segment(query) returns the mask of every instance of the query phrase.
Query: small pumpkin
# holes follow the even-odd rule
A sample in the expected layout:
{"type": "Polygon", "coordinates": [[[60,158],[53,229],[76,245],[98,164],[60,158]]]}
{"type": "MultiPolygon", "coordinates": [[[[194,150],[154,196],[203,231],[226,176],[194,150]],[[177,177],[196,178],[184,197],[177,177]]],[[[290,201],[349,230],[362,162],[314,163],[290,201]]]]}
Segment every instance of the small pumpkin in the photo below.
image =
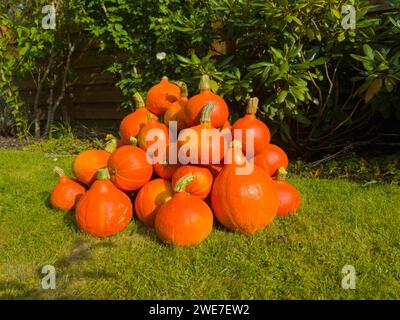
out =
{"type": "Polygon", "coordinates": [[[252,234],[264,228],[273,221],[277,213],[278,207],[278,199],[275,185],[269,175],[262,169],[256,166],[251,166],[247,161],[241,150],[242,147],[239,141],[234,140],[231,145],[231,148],[226,155],[233,157],[227,161],[219,175],[216,177],[211,194],[211,201],[213,210],[216,217],[222,225],[231,230],[236,230],[244,234],[252,234]],[[252,170],[246,174],[239,174],[239,168],[249,165],[252,170]]]}
{"type": "Polygon", "coordinates": [[[169,164],[167,160],[165,162],[161,163],[155,163],[154,166],[154,170],[158,176],[162,178],[167,180],[171,180],[174,173],[180,166],[179,164],[169,164]]]}
{"type": "Polygon", "coordinates": [[[234,135],[234,139],[238,139],[239,137],[243,147],[243,153],[249,158],[251,158],[265,150],[270,142],[271,135],[269,130],[267,126],[261,121],[256,118],[256,113],[258,109],[258,98],[251,98],[248,103],[245,116],[236,121],[232,127],[232,134],[234,135]],[[247,130],[254,130],[254,140],[248,142],[246,136],[247,130]],[[250,148],[249,142],[253,144],[251,153],[248,152],[250,148]]]}
{"type": "Polygon", "coordinates": [[[170,201],[163,204],[159,209],[155,219],[155,228],[157,236],[163,241],[169,244],[180,246],[187,246],[196,245],[200,243],[208,237],[212,230],[213,222],[213,215],[211,210],[203,200],[190,194],[185,191],[187,185],[195,179],[191,174],[183,177],[175,184],[174,191],[175,193],[170,201]]]}
{"type": "Polygon", "coordinates": [[[146,152],[136,146],[137,140],[133,137],[131,137],[131,141],[132,145],[128,146],[123,146],[117,149],[111,156],[108,162],[108,167],[111,177],[111,181],[120,189],[126,191],[132,191],[141,188],[151,178],[153,171],[153,165],[147,161],[146,152]]]}
{"type": "Polygon", "coordinates": [[[170,121],[176,121],[177,123],[177,130],[179,131],[185,128],[186,126],[184,119],[184,109],[187,103],[188,99],[188,92],[186,84],[183,82],[178,82],[178,86],[179,86],[181,91],[180,94],[181,97],[170,105],[164,115],[164,124],[168,126],[170,125],[170,121]]]}
{"type": "Polygon", "coordinates": [[[58,167],[55,167],[54,170],[59,176],[59,180],[52,190],[50,196],[50,202],[53,207],[60,210],[64,211],[68,211],[74,208],[75,205],[79,199],[86,191],[86,189],[83,185],[76,181],[67,177],[62,169],[58,167]]]}
{"type": "Polygon", "coordinates": [[[268,172],[271,177],[275,177],[277,170],[281,167],[287,169],[289,161],[287,155],[284,150],[283,150],[278,146],[273,144],[269,144],[264,151],[254,157],[254,164],[262,168],[268,172]]]}
{"type": "Polygon", "coordinates": [[[133,212],[131,200],[126,194],[115,187],[113,183],[109,179],[109,175],[107,167],[99,170],[96,180],[88,191],[81,197],[76,206],[76,219],[79,229],[95,237],[105,237],[113,235],[127,227],[131,220],[133,212]]]}
{"type": "Polygon", "coordinates": [[[149,120],[145,126],[140,130],[138,137],[138,143],[141,148],[146,151],[156,142],[161,148],[163,154],[158,154],[158,150],[155,149],[154,156],[162,158],[166,153],[169,142],[169,131],[167,126],[160,122],[155,118],[149,115],[149,120]],[[158,130],[159,134],[155,135],[154,139],[148,140],[147,136],[152,130],[158,130]]]}
{"type": "Polygon", "coordinates": [[[167,110],[170,104],[178,100],[180,96],[180,88],[176,85],[170,82],[166,76],[164,76],[159,83],[151,88],[148,92],[146,98],[146,104],[149,110],[153,113],[157,115],[163,115],[167,110]]]}
{"type": "Polygon", "coordinates": [[[300,202],[301,202],[299,193],[292,185],[285,181],[286,176],[287,172],[284,167],[279,168],[277,173],[275,182],[277,190],[278,200],[279,205],[277,215],[280,216],[286,216],[298,210],[300,206],[300,202]]]}
{"type": "Polygon", "coordinates": [[[223,127],[228,119],[229,114],[229,110],[227,105],[223,98],[216,94],[211,91],[210,84],[210,80],[207,74],[201,77],[199,88],[200,88],[200,93],[190,98],[187,103],[184,109],[184,116],[185,122],[188,127],[196,126],[200,123],[202,110],[205,105],[210,102],[214,102],[214,108],[211,114],[210,120],[211,125],[215,128],[219,128],[223,127]]]}
{"type": "MultiPolygon", "coordinates": [[[[148,121],[148,115],[152,113],[146,108],[145,104],[139,92],[135,93],[133,98],[136,104],[136,110],[125,117],[121,122],[119,130],[122,144],[126,145],[130,145],[130,139],[133,135],[133,137],[137,137],[141,128],[145,126],[148,121]]],[[[157,119],[155,115],[152,116],[157,119]]]]}
{"type": "Polygon", "coordinates": [[[192,195],[204,200],[209,194],[211,190],[213,182],[213,177],[209,169],[202,167],[195,166],[191,165],[187,165],[181,167],[176,170],[172,177],[172,186],[174,187],[180,179],[184,176],[191,175],[194,177],[193,181],[186,185],[186,191],[192,195]]]}
{"type": "Polygon", "coordinates": [[[140,190],[137,195],[135,201],[135,211],[138,218],[145,225],[149,227],[153,227],[154,223],[155,217],[161,205],[168,201],[172,198],[173,194],[173,190],[171,182],[167,180],[161,179],[156,179],[146,183],[140,190]]]}
{"type": "Polygon", "coordinates": [[[89,186],[96,180],[96,176],[99,169],[106,167],[111,154],[104,150],[96,150],[87,150],[82,152],[77,156],[73,162],[72,166],[72,170],[75,177],[81,182],[89,186]]]}
{"type": "Polygon", "coordinates": [[[196,126],[182,130],[179,134],[178,139],[178,149],[181,156],[186,155],[188,163],[195,164],[200,164],[207,165],[215,163],[219,163],[224,156],[225,148],[225,140],[223,134],[221,134],[219,130],[214,128],[211,124],[211,114],[215,106],[214,102],[210,102],[205,105],[203,109],[200,124],[196,126]]]}

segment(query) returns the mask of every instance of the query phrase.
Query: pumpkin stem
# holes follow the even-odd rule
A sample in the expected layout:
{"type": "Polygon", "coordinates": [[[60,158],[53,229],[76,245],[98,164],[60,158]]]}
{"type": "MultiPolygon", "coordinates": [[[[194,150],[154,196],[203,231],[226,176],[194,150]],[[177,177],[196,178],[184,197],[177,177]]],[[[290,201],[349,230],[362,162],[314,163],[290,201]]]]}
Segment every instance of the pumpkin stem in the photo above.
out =
{"type": "Polygon", "coordinates": [[[116,152],[115,151],[117,148],[117,139],[115,138],[113,138],[107,142],[105,146],[104,150],[110,153],[116,152]]]}
{"type": "Polygon", "coordinates": [[[147,119],[150,120],[154,118],[154,115],[152,113],[148,113],[147,115],[147,119]]]}
{"type": "Polygon", "coordinates": [[[210,79],[208,75],[202,75],[200,81],[199,87],[202,92],[202,90],[206,90],[210,89],[210,79]]]}
{"type": "Polygon", "coordinates": [[[138,141],[137,140],[134,136],[131,136],[129,140],[132,146],[137,146],[138,141]]]}
{"type": "Polygon", "coordinates": [[[163,76],[161,79],[161,81],[168,81],[169,80],[167,76],[163,76]]]}
{"type": "Polygon", "coordinates": [[[134,97],[133,95],[133,99],[135,102],[136,109],[143,108],[145,108],[145,103],[142,97],[139,92],[135,92],[134,97]]]}
{"type": "Polygon", "coordinates": [[[97,173],[97,180],[109,180],[110,178],[109,172],[107,168],[101,168],[103,169],[99,169],[97,173]]]}
{"type": "Polygon", "coordinates": [[[249,114],[256,114],[256,113],[258,109],[259,99],[256,97],[252,98],[248,101],[247,109],[246,107],[246,113],[249,114]]]}
{"type": "Polygon", "coordinates": [[[186,83],[182,81],[178,81],[177,84],[180,89],[180,93],[181,97],[188,97],[188,89],[186,83]]]}
{"type": "Polygon", "coordinates": [[[202,124],[206,124],[206,123],[210,124],[211,122],[211,113],[213,112],[215,105],[215,103],[213,102],[209,102],[207,103],[206,103],[202,110],[200,119],[200,123],[202,124]]]}
{"type": "Polygon", "coordinates": [[[59,175],[59,177],[61,177],[65,176],[64,170],[59,167],[55,166],[57,167],[54,167],[53,171],[59,175]]]}
{"type": "Polygon", "coordinates": [[[233,140],[230,145],[230,148],[237,148],[241,150],[242,150],[242,143],[238,140],[233,140]]]}
{"type": "Polygon", "coordinates": [[[285,168],[284,167],[280,167],[277,171],[275,178],[276,180],[281,181],[285,181],[287,174],[287,172],[285,168]]]}
{"type": "Polygon", "coordinates": [[[180,192],[184,192],[186,188],[189,183],[193,182],[194,178],[195,177],[191,174],[187,174],[179,179],[176,183],[174,187],[174,192],[176,193],[180,192]]]}

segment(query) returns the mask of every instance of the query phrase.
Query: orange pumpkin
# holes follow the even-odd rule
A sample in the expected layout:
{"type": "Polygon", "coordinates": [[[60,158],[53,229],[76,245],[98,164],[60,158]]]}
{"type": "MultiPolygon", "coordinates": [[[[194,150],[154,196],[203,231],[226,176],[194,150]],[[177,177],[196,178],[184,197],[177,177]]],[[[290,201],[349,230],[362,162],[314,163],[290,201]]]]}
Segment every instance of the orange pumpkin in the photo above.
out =
{"type": "Polygon", "coordinates": [[[140,130],[138,137],[138,141],[139,145],[143,150],[147,151],[152,145],[156,143],[160,146],[163,153],[159,155],[156,149],[153,156],[158,156],[162,157],[166,153],[169,142],[169,132],[168,127],[161,123],[150,115],[149,120],[145,126],[140,130]],[[151,130],[158,130],[156,136],[152,139],[148,140],[146,135],[150,134],[151,130]]]}
{"type": "Polygon", "coordinates": [[[242,118],[236,121],[232,127],[232,133],[235,139],[240,139],[243,147],[243,153],[249,158],[251,158],[265,150],[270,142],[271,135],[269,130],[267,126],[261,121],[257,119],[255,115],[257,111],[258,107],[258,98],[250,98],[246,111],[246,115],[242,118]],[[250,141],[247,141],[246,134],[247,130],[254,130],[254,140],[250,141]],[[253,143],[252,150],[249,154],[250,143],[253,143]]]}
{"type": "Polygon", "coordinates": [[[295,212],[299,209],[301,200],[300,201],[300,196],[298,192],[292,185],[285,181],[287,173],[284,167],[279,168],[277,173],[275,182],[277,190],[278,200],[279,205],[277,215],[280,216],[285,216],[295,212]]]}
{"type": "Polygon", "coordinates": [[[132,191],[141,188],[151,178],[153,171],[153,166],[147,161],[146,152],[136,146],[136,140],[133,136],[131,139],[133,145],[129,146],[123,146],[117,149],[111,156],[108,162],[108,167],[111,177],[111,181],[120,189],[126,191],[132,191]]]}
{"type": "Polygon", "coordinates": [[[72,165],[72,170],[75,177],[81,182],[89,186],[96,180],[96,175],[99,169],[106,167],[111,154],[109,152],[102,150],[88,150],[80,153],[75,159],[72,165]]]}
{"type": "Polygon", "coordinates": [[[188,99],[188,92],[186,84],[182,82],[179,82],[178,85],[179,86],[181,91],[180,94],[181,97],[170,105],[164,115],[164,124],[168,126],[169,126],[170,121],[176,121],[177,123],[177,130],[179,131],[185,128],[186,126],[184,119],[184,109],[187,103],[188,99]]]}
{"type": "Polygon", "coordinates": [[[146,183],[140,190],[137,195],[135,201],[135,211],[138,218],[145,225],[149,227],[153,227],[154,223],[155,217],[161,205],[170,200],[173,195],[173,191],[171,182],[163,179],[156,179],[146,183]]]}
{"type": "Polygon", "coordinates": [[[184,109],[184,117],[186,125],[189,127],[197,125],[200,123],[202,110],[205,105],[210,102],[214,102],[214,108],[211,115],[211,125],[215,128],[222,128],[228,119],[229,114],[229,110],[227,105],[223,98],[215,94],[211,91],[209,82],[210,80],[207,75],[203,75],[200,81],[200,93],[196,95],[189,99],[184,109]]]}
{"type": "Polygon", "coordinates": [[[156,233],[161,240],[169,244],[180,246],[187,246],[196,245],[200,243],[208,237],[212,230],[213,222],[213,215],[211,210],[205,202],[197,197],[185,192],[186,186],[195,179],[191,174],[183,177],[175,184],[174,191],[175,193],[170,201],[163,204],[159,209],[155,219],[155,227],[156,233]]]}
{"type": "Polygon", "coordinates": [[[225,148],[225,139],[218,129],[213,128],[211,124],[211,114],[215,104],[212,102],[206,104],[203,109],[200,124],[194,127],[184,129],[179,133],[178,140],[178,148],[180,157],[186,155],[188,163],[195,164],[201,164],[206,165],[214,163],[219,163],[224,156],[225,148]]]}
{"type": "Polygon", "coordinates": [[[180,90],[178,86],[170,82],[166,76],[164,76],[159,83],[151,88],[148,92],[146,98],[146,104],[149,110],[153,113],[157,115],[163,115],[167,110],[170,104],[178,100],[180,96],[180,90]]]}
{"type": "Polygon", "coordinates": [[[68,211],[74,208],[75,205],[79,198],[86,192],[86,188],[78,182],[66,176],[63,170],[59,167],[55,167],[54,170],[59,176],[59,180],[55,187],[52,189],[50,197],[50,202],[53,207],[64,211],[68,211]]]}
{"type": "Polygon", "coordinates": [[[172,177],[172,186],[174,187],[180,179],[184,176],[189,175],[193,175],[194,179],[186,187],[186,191],[192,195],[204,200],[209,194],[211,190],[213,182],[213,177],[209,169],[202,167],[195,166],[191,165],[187,165],[181,167],[176,170],[172,177]]]}
{"type": "Polygon", "coordinates": [[[163,162],[165,163],[158,163],[154,164],[154,170],[158,176],[162,178],[167,180],[171,180],[174,173],[180,166],[179,164],[169,164],[168,161],[163,162]]]}
{"type": "MultiPolygon", "coordinates": [[[[131,136],[136,137],[143,126],[145,126],[148,121],[148,115],[152,113],[147,109],[143,100],[139,93],[135,93],[134,97],[133,97],[136,103],[136,110],[130,114],[125,117],[121,122],[120,127],[120,134],[121,140],[123,145],[129,145],[131,136]]],[[[153,117],[157,118],[154,114],[153,117]]]]}
{"type": "Polygon", "coordinates": [[[276,188],[272,180],[264,170],[256,166],[252,166],[248,163],[241,150],[242,147],[239,141],[234,140],[231,148],[226,155],[232,155],[233,159],[223,166],[222,170],[215,180],[211,195],[211,202],[214,213],[219,222],[227,228],[231,230],[236,230],[244,234],[252,234],[261,229],[273,221],[277,213],[278,207],[278,201],[276,188]],[[247,165],[254,168],[245,174],[239,174],[239,169],[243,169],[247,165]]]}
{"type": "Polygon", "coordinates": [[[132,208],[132,204],[128,196],[123,192],[117,189],[109,179],[108,169],[104,168],[99,170],[97,177],[98,180],[94,182],[92,186],[79,200],[76,207],[76,218],[79,229],[95,237],[105,237],[113,235],[127,227],[131,220],[133,212],[132,208]]]}
{"type": "Polygon", "coordinates": [[[273,144],[269,144],[263,152],[259,154],[254,157],[254,164],[262,168],[268,172],[271,177],[275,177],[277,170],[281,167],[287,169],[288,165],[288,158],[285,152],[278,146],[273,144]]]}

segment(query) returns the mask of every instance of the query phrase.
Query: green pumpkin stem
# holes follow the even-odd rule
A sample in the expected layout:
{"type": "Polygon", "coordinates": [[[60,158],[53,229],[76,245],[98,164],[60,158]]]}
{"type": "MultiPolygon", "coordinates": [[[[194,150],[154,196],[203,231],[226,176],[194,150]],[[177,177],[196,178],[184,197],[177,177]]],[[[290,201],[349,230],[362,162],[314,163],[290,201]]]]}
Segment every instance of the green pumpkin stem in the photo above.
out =
{"type": "Polygon", "coordinates": [[[242,150],[242,143],[238,140],[233,140],[230,145],[230,148],[237,148],[241,150],[242,150]]]}
{"type": "Polygon", "coordinates": [[[277,171],[275,178],[278,181],[285,181],[287,175],[287,171],[284,167],[280,167],[277,171]]]}
{"type": "Polygon", "coordinates": [[[211,124],[211,115],[214,109],[215,105],[215,103],[213,102],[208,102],[203,108],[201,113],[200,122],[202,124],[207,124],[205,123],[211,124]]]}
{"type": "Polygon", "coordinates": [[[131,136],[130,139],[129,139],[132,146],[137,146],[138,141],[136,140],[138,139],[133,136],[131,136]]]}
{"type": "Polygon", "coordinates": [[[202,90],[206,90],[210,89],[210,79],[208,75],[202,75],[200,81],[199,88],[202,92],[202,90]]]}
{"type": "Polygon", "coordinates": [[[145,108],[145,103],[142,97],[139,92],[136,92],[133,97],[134,102],[135,100],[135,105],[136,109],[143,108],[145,108]]]}
{"type": "Polygon", "coordinates": [[[181,97],[188,97],[188,89],[186,83],[182,81],[178,81],[177,84],[180,89],[180,93],[181,97]]]}
{"type": "Polygon", "coordinates": [[[256,114],[258,109],[259,99],[256,97],[250,99],[247,106],[246,111],[247,114],[256,114]]]}
{"type": "Polygon", "coordinates": [[[110,178],[109,172],[107,168],[101,168],[103,169],[99,169],[97,173],[97,180],[109,180],[110,178]]]}
{"type": "Polygon", "coordinates": [[[116,152],[115,151],[117,148],[117,139],[115,138],[113,138],[107,142],[105,146],[104,150],[110,153],[116,152]]]}
{"type": "Polygon", "coordinates": [[[181,192],[185,192],[187,185],[194,181],[194,177],[191,173],[180,178],[176,183],[174,187],[174,192],[177,193],[181,192]]]}
{"type": "Polygon", "coordinates": [[[65,176],[65,174],[64,170],[57,166],[55,167],[54,167],[53,171],[59,175],[59,177],[61,177],[65,176]]]}
{"type": "Polygon", "coordinates": [[[153,114],[149,112],[147,115],[147,119],[150,120],[154,118],[154,115],[153,114]]]}

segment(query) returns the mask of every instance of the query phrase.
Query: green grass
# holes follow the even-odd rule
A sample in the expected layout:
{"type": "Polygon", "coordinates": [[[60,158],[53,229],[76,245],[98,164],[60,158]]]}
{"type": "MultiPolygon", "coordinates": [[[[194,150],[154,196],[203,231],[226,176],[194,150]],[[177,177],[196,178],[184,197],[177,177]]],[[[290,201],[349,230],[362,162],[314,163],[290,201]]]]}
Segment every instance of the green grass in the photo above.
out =
{"type": "Polygon", "coordinates": [[[145,299],[380,299],[400,299],[400,190],[398,186],[378,183],[367,187],[343,180],[328,180],[293,177],[289,180],[298,188],[302,196],[302,208],[295,216],[277,219],[263,231],[251,236],[244,236],[216,227],[209,238],[199,246],[190,248],[174,248],[160,243],[152,230],[132,222],[127,229],[114,237],[98,240],[81,233],[76,228],[73,215],[62,213],[49,208],[48,195],[57,178],[51,171],[55,163],[70,173],[71,157],[61,157],[57,161],[40,153],[17,151],[0,151],[0,298],[61,299],[79,298],[88,299],[102,298],[145,299]],[[57,271],[57,289],[44,291],[41,286],[41,267],[49,264],[55,266],[57,271]],[[342,269],[345,264],[354,265],[357,273],[356,290],[341,289],[342,269]]]}

